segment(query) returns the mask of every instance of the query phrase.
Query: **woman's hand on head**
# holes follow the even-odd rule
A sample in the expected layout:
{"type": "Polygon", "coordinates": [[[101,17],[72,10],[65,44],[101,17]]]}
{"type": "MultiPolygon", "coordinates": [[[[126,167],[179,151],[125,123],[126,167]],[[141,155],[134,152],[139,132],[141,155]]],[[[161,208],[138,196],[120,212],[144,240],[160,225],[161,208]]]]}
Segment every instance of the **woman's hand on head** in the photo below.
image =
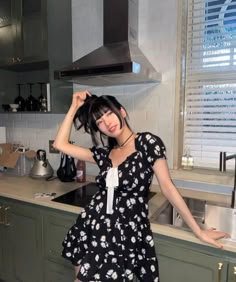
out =
{"type": "Polygon", "coordinates": [[[81,107],[84,103],[87,97],[88,96],[86,95],[91,96],[91,93],[89,91],[85,90],[86,91],[76,92],[73,94],[72,105],[73,106],[77,109],[81,107]]]}
{"type": "Polygon", "coordinates": [[[223,245],[219,242],[216,240],[224,238],[230,238],[230,235],[228,233],[220,231],[215,230],[214,228],[211,228],[207,230],[201,230],[199,234],[198,235],[199,239],[202,241],[215,246],[219,248],[223,249],[223,245]]]}

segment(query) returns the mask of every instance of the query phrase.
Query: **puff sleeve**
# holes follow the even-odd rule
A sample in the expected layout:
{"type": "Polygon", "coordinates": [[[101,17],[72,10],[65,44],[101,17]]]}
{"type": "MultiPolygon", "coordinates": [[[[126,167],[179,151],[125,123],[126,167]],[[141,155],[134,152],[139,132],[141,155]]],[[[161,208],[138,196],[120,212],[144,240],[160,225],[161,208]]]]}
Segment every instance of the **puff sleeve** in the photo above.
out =
{"type": "Polygon", "coordinates": [[[95,146],[91,148],[90,149],[93,154],[93,157],[95,161],[99,167],[100,168],[102,168],[105,162],[107,161],[109,153],[109,148],[107,147],[95,147],[95,146]]]}
{"type": "Polygon", "coordinates": [[[144,149],[147,161],[151,166],[153,166],[156,160],[159,159],[166,159],[166,149],[164,144],[161,138],[151,133],[147,132],[143,134],[142,143],[143,149],[144,149]]]}

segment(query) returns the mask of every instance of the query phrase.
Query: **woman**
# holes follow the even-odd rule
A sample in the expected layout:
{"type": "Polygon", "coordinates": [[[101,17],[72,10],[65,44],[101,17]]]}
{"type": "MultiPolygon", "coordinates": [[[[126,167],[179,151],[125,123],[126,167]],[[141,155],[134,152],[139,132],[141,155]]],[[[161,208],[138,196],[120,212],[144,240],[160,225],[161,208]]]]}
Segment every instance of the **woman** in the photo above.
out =
{"type": "Polygon", "coordinates": [[[158,281],[158,263],[155,252],[153,239],[148,218],[148,201],[147,197],[153,174],[157,177],[162,193],[178,211],[197,237],[204,242],[211,244],[222,249],[221,244],[215,240],[229,236],[225,233],[213,230],[201,230],[195,221],[181,196],[170,179],[165,153],[165,146],[160,138],[150,133],[133,133],[127,122],[127,113],[124,107],[112,96],[104,96],[98,97],[86,91],[75,93],[69,110],[59,130],[54,143],[55,148],[78,159],[97,164],[101,170],[96,178],[99,190],[93,197],[89,205],[81,212],[76,222],[69,231],[63,243],[64,247],[63,256],[68,259],[75,265],[76,281],[132,281],[135,273],[139,280],[147,282],[158,281]],[[73,121],[77,128],[84,127],[85,131],[91,134],[92,140],[95,146],[90,149],[74,145],[69,142],[73,121]],[[108,146],[98,147],[99,134],[101,143],[107,138],[108,146]]]}

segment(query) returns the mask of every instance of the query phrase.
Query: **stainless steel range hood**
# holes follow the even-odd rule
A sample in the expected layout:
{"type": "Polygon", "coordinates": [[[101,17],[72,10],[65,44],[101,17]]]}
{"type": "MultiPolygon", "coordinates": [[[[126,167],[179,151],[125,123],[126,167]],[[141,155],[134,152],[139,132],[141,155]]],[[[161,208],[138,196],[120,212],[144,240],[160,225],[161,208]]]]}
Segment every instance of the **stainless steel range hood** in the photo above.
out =
{"type": "Polygon", "coordinates": [[[55,72],[55,78],[57,79],[69,81],[84,85],[98,86],[115,85],[127,84],[148,83],[156,83],[161,81],[161,74],[155,70],[152,65],[143,54],[136,44],[131,43],[129,40],[129,17],[132,13],[129,12],[130,4],[130,0],[103,0],[103,41],[104,45],[76,61],[69,66],[55,72]]]}

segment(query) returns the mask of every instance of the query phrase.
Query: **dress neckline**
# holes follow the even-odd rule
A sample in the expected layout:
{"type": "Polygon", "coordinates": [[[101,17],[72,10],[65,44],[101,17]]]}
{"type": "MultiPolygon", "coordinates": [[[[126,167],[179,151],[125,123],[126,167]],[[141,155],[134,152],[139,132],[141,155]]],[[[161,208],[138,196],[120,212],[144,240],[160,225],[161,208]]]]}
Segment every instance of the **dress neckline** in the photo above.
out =
{"type": "Polygon", "coordinates": [[[141,133],[137,132],[134,139],[134,143],[135,151],[133,152],[124,159],[124,161],[122,161],[119,165],[115,166],[114,167],[111,159],[109,156],[112,149],[109,150],[108,155],[108,159],[110,163],[110,168],[118,168],[128,161],[132,156],[133,158],[133,155],[136,155],[138,151],[137,150],[137,143],[138,137],[141,135],[139,134],[141,133]]]}

